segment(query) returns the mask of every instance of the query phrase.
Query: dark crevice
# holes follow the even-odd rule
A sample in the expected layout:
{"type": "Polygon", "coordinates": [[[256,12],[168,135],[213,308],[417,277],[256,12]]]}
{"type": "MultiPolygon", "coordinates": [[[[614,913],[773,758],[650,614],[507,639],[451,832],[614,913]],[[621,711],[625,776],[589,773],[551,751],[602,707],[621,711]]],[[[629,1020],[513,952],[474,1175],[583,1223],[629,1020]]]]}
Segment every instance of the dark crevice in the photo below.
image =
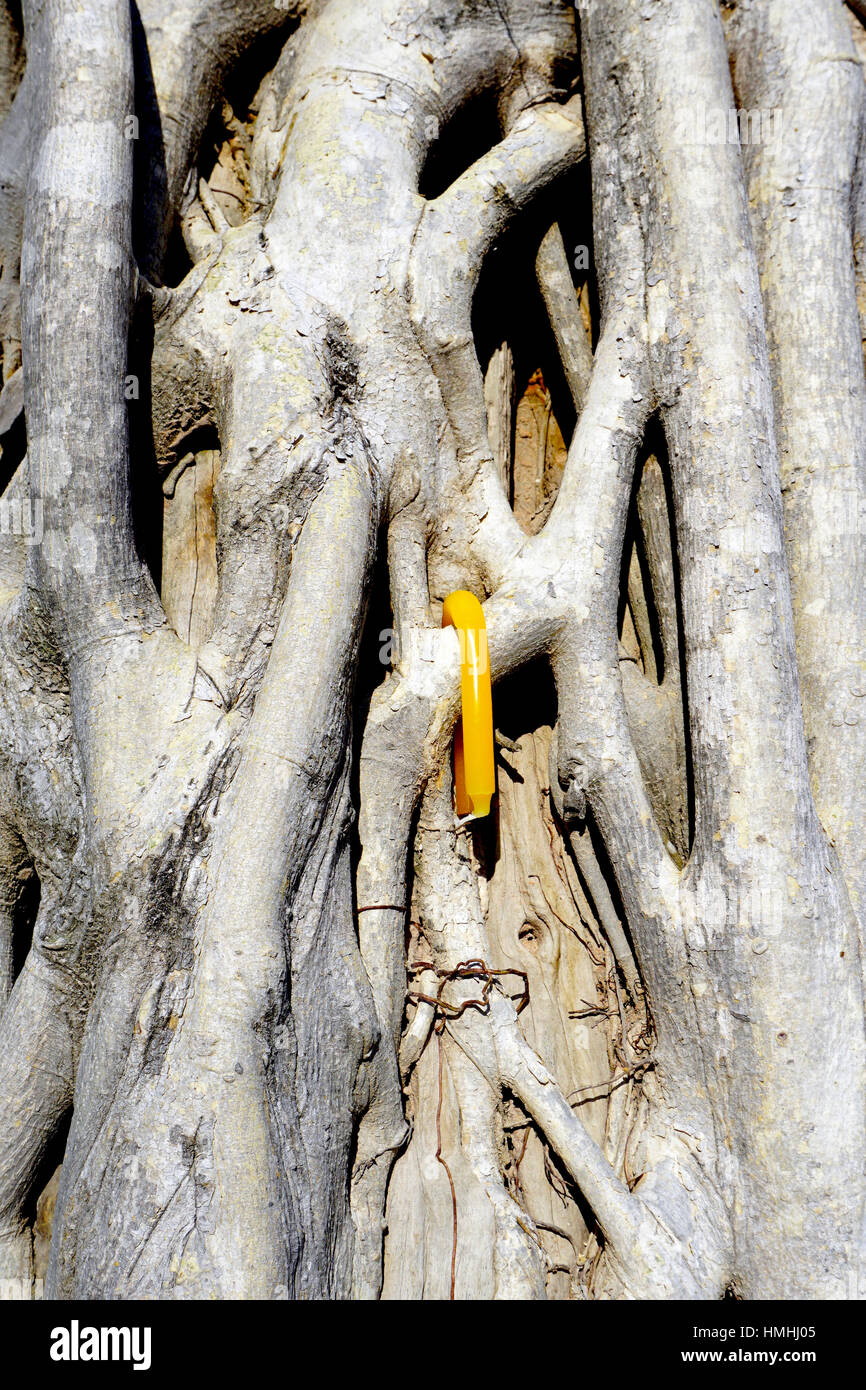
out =
{"type": "Polygon", "coordinates": [[[356,814],[351,840],[352,882],[356,884],[360,847],[356,817],[360,807],[360,760],[362,741],[374,692],[382,683],[393,661],[397,659],[387,560],[387,535],[384,526],[378,540],[356,670],[354,697],[352,701],[352,760],[350,784],[352,801],[356,814]]]}
{"type": "MultiPolygon", "coordinates": [[[[578,300],[584,285],[589,295],[590,313],[596,300],[595,281],[588,216],[590,193],[586,168],[580,167],[539,196],[492,248],[484,261],[473,305],[473,330],[479,363],[486,370],[495,351],[505,342],[512,351],[514,375],[513,408],[511,422],[511,482],[508,499],[525,529],[534,533],[543,525],[556,497],[566,453],[578,418],[536,273],[536,260],[541,241],[556,221],[560,230],[574,286],[576,312],[581,313],[578,300]],[[533,392],[549,405],[547,442],[538,440],[544,462],[535,497],[526,494],[528,456],[519,458],[518,407],[529,404],[531,421],[533,392]],[[515,463],[524,486],[523,493],[515,478],[515,463]]],[[[530,428],[541,428],[538,418],[530,428]]]]}
{"type": "Polygon", "coordinates": [[[476,161],[500,141],[502,137],[493,92],[488,92],[471,98],[456,111],[429,149],[419,177],[419,192],[424,198],[433,199],[439,196],[476,161]]]}
{"type": "Polygon", "coordinates": [[[158,592],[161,586],[163,511],[153,434],[151,368],[153,345],[153,321],[148,305],[141,303],[133,317],[129,342],[127,376],[124,386],[129,434],[130,497],[136,546],[142,560],[149,570],[158,592]]]}
{"type": "Polygon", "coordinates": [[[688,836],[688,856],[694,844],[695,828],[695,788],[694,765],[689,713],[685,651],[686,651],[681,586],[681,568],[669,457],[665,435],[660,431],[664,447],[658,447],[656,454],[660,467],[664,484],[670,528],[673,579],[676,611],[684,737],[687,792],[688,836]]]}
{"type": "Polygon", "coordinates": [[[575,268],[576,249],[586,245],[590,239],[582,218],[588,195],[582,169],[577,169],[553,189],[540,196],[491,249],[482,269],[473,307],[473,330],[479,360],[484,368],[494,350],[505,340],[511,345],[514,354],[518,401],[533,372],[540,369],[551,396],[552,408],[567,446],[576,424],[576,413],[536,275],[535,264],[540,243],[556,219],[559,223],[577,296],[585,278],[589,283],[591,300],[594,275],[591,260],[588,270],[575,268]],[[561,216],[562,205],[579,209],[574,215],[561,216]]]}
{"type": "MultiPolygon", "coordinates": [[[[541,656],[496,683],[494,690],[494,725],[497,731],[516,743],[545,725],[553,726],[556,720],[556,697],[554,681],[547,656],[541,656]]],[[[494,814],[472,823],[473,846],[482,874],[490,881],[501,854],[501,835],[497,795],[492,804],[494,814]]],[[[516,782],[522,779],[506,754],[503,758],[501,749],[495,749],[497,784],[505,776],[516,782]]]]}
{"type": "Polygon", "coordinates": [[[0,496],[5,492],[22,462],[27,450],[27,439],[25,418],[23,410],[16,418],[7,431],[0,438],[0,496]]]}
{"type": "Polygon", "coordinates": [[[30,950],[41,898],[41,884],[35,869],[31,866],[30,874],[23,882],[13,913],[12,941],[13,945],[12,960],[13,981],[20,974],[30,950]]]}
{"type": "MultiPolygon", "coordinates": [[[[649,622],[651,651],[641,651],[645,674],[648,669],[648,659],[651,655],[656,674],[656,684],[660,685],[664,679],[665,670],[661,627],[643,531],[639,519],[637,502],[646,464],[652,457],[658,458],[660,453],[664,456],[664,437],[656,420],[651,420],[647,427],[644,444],[639,454],[629,506],[621,566],[618,611],[618,632],[622,638],[628,598],[628,582],[632,555],[637,559],[649,622]]],[[[640,635],[636,621],[634,627],[640,644],[640,635]]]]}
{"type": "Polygon", "coordinates": [[[69,1110],[60,1120],[39,1160],[32,1176],[33,1180],[30,1189],[32,1195],[25,1209],[25,1216],[29,1223],[34,1223],[37,1218],[37,1208],[46,1187],[63,1161],[73,1112],[70,1104],[69,1110]]]}
{"type": "MultiPolygon", "coordinates": [[[[638,498],[646,467],[653,459],[657,463],[664,488],[665,512],[671,555],[670,583],[672,587],[679,658],[679,690],[669,688],[671,698],[681,701],[682,733],[671,747],[667,778],[672,788],[684,770],[684,784],[680,798],[658,800],[658,782],[655,790],[657,819],[663,805],[673,818],[672,826],[659,828],[666,841],[672,837],[679,857],[687,860],[694,838],[694,778],[689,729],[677,541],[666,438],[660,419],[654,416],[648,423],[639,454],[630,501],[621,563],[618,608],[618,634],[622,642],[625,635],[625,614],[630,613],[641,654],[644,677],[655,690],[666,680],[676,679],[676,672],[665,672],[663,639],[658,597],[653,584],[650,561],[639,513],[638,498]],[[638,561],[647,611],[651,651],[645,649],[628,596],[629,563],[634,554],[638,561]],[[651,656],[656,668],[656,680],[652,681],[646,660],[651,656]],[[677,804],[683,809],[676,815],[677,804]]],[[[662,744],[655,739],[656,782],[662,744]]],[[[639,712],[640,704],[635,708],[627,704],[630,719],[639,712]]]]}

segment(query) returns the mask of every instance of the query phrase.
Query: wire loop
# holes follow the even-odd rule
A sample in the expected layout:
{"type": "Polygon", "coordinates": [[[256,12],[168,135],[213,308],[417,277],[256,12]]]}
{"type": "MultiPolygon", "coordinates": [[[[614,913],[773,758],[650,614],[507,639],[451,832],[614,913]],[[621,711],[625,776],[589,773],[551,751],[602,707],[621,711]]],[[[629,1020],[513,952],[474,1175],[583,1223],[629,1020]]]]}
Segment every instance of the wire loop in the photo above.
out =
{"type": "Polygon", "coordinates": [[[439,1013],[435,1026],[436,1032],[440,1034],[448,1020],[460,1017],[467,1009],[474,1008],[485,1014],[489,1007],[489,996],[497,979],[510,976],[523,980],[522,993],[507,996],[515,1006],[518,1014],[529,1004],[529,986],[526,972],[513,968],[496,969],[488,966],[483,959],[472,959],[460,963],[452,969],[441,969],[428,962],[416,962],[408,967],[411,974],[430,972],[436,975],[440,982],[435,996],[409,990],[409,998],[432,1006],[439,1013]],[[457,1004],[443,997],[443,989],[454,980],[484,980],[480,995],[466,999],[457,1004]]]}

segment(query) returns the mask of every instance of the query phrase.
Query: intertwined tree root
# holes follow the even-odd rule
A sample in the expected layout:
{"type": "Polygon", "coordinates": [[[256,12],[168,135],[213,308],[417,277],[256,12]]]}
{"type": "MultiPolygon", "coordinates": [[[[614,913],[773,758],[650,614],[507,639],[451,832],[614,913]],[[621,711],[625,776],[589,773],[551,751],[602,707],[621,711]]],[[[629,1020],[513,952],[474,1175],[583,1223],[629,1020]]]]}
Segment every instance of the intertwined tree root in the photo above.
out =
{"type": "Polygon", "coordinates": [[[7,490],[44,508],[42,544],[5,546],[0,574],[0,947],[4,989],[34,873],[41,887],[31,949],[0,1017],[0,1275],[32,1277],[32,1209],[67,1124],[47,1289],[58,1297],[545,1297],[564,1240],[568,1293],[600,1298],[839,1297],[856,1288],[863,1257],[864,1011],[858,928],[864,899],[862,733],[864,586],[861,536],[838,515],[863,516],[866,395],[858,304],[864,108],[859,24],[832,0],[739,0],[581,0],[579,93],[574,12],[559,0],[464,6],[453,0],[337,0],[293,6],[142,2],[140,23],[121,0],[25,5],[27,66],[0,134],[0,320],[5,382],[0,419],[26,414],[27,452],[7,490]],[[504,976],[453,972],[468,961],[496,970],[511,926],[491,903],[478,839],[454,824],[448,768],[459,690],[456,635],[436,627],[443,597],[458,587],[484,596],[494,681],[548,662],[556,687],[556,732],[529,731],[546,832],[569,841],[575,895],[588,891],[602,988],[615,1000],[618,1075],[641,1100],[600,1134],[529,1041],[504,976]],[[554,503],[534,530],[508,504],[508,353],[483,378],[473,317],[482,270],[516,223],[568,189],[588,155],[599,326],[594,352],[572,281],[561,218],[542,238],[534,269],[578,420],[554,503]],[[167,497],[206,455],[214,486],[215,572],[194,571],[184,632],[142,557],[135,451],[124,394],[131,328],[152,342],[147,429],[167,497]],[[195,162],[215,101],[240,53],[271,31],[285,45],[262,90],[253,134],[229,114],[250,197],[234,222],[195,162]],[[422,196],[430,152],[475,95],[495,108],[502,138],[437,192],[422,196]],[[397,655],[357,732],[357,672],[379,549],[386,555],[397,655]],[[510,1114],[564,1187],[562,1224],[531,1214],[504,1151],[510,1114]],[[776,139],[755,145],[691,138],[689,112],[780,111],[776,139]],[[180,223],[192,267],[175,287],[163,284],[173,224],[180,223]],[[619,641],[623,574],[640,663],[619,641]]]}

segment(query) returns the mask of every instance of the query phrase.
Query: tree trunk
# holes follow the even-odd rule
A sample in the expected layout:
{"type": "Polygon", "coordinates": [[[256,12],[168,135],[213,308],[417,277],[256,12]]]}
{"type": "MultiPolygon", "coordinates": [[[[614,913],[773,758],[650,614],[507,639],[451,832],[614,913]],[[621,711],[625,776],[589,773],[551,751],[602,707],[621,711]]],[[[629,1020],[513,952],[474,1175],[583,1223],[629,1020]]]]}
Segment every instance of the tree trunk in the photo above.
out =
{"type": "Polygon", "coordinates": [[[0,7],[0,486],[0,1277],[56,1298],[857,1298],[866,1254],[866,1053],[862,935],[866,897],[866,676],[865,5],[828,0],[517,0],[462,5],[458,0],[139,0],[10,0],[0,7]],[[483,599],[494,691],[498,792],[490,818],[464,823],[454,812],[451,747],[460,708],[458,635],[440,625],[444,598],[460,588],[483,599]]]}

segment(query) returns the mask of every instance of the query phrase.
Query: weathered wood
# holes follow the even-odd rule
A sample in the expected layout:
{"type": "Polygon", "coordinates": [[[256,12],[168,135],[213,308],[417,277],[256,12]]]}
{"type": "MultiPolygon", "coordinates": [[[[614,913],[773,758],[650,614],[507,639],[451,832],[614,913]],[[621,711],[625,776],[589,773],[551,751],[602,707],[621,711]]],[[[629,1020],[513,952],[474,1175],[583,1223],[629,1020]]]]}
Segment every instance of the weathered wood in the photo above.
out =
{"type": "Polygon", "coordinates": [[[27,457],[5,456],[0,537],[0,1274],[60,1297],[469,1298],[855,1297],[863,1276],[866,1039],[859,935],[863,893],[863,451],[864,28],[834,0],[757,0],[719,8],[713,0],[515,0],[503,7],[434,0],[233,3],[28,0],[21,41],[5,10],[0,28],[0,319],[3,437],[27,457]],[[496,701],[499,795],[488,822],[455,826],[449,768],[459,689],[456,632],[439,628],[443,598],[462,587],[484,600],[496,701]],[[578,423],[566,441],[521,314],[497,312],[514,287],[496,257],[519,225],[527,280],[545,313],[578,423]],[[590,155],[593,256],[575,285],[566,249],[576,166],[590,155]],[[396,633],[390,670],[375,667],[385,571],[396,633]],[[61,1173],[44,1184],[68,1122],[61,1173]],[[464,141],[498,120],[485,151],[464,141]]]}

